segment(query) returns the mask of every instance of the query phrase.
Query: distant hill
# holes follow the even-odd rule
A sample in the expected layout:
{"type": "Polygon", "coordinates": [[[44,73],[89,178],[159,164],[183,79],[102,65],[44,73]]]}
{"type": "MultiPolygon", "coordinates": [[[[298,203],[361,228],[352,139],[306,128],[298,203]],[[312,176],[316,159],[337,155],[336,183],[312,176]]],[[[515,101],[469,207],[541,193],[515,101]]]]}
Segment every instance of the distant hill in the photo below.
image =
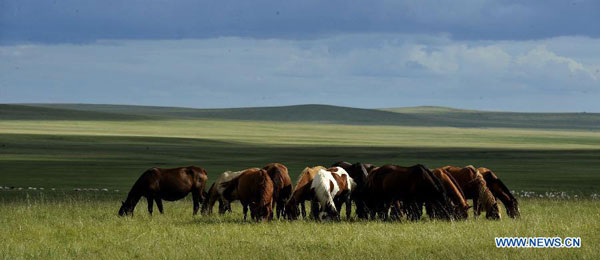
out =
{"type": "Polygon", "coordinates": [[[528,113],[480,111],[428,106],[420,107],[378,109],[365,109],[324,105],[303,105],[272,107],[237,108],[223,109],[198,109],[188,108],[118,105],[70,104],[30,104],[12,105],[0,105],[0,120],[136,120],[161,119],[198,119],[231,120],[275,121],[286,122],[306,122],[361,125],[443,126],[448,127],[498,127],[521,128],[600,130],[600,113],[528,113]]]}

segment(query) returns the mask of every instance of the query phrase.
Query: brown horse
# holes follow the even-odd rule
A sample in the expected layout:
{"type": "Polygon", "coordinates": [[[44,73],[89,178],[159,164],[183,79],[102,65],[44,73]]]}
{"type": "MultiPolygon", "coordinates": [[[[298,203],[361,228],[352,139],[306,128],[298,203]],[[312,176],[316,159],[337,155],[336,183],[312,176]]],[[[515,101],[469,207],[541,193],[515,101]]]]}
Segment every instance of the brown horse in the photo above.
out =
{"type": "Polygon", "coordinates": [[[147,198],[148,204],[148,211],[151,215],[153,211],[153,203],[155,200],[159,211],[162,215],[163,211],[162,200],[173,201],[181,199],[191,193],[193,197],[193,214],[195,215],[199,208],[200,201],[204,200],[203,190],[207,180],[207,172],[203,168],[192,166],[187,167],[169,169],[151,168],[143,173],[134,184],[129,193],[126,200],[122,204],[118,213],[120,216],[129,215],[133,215],[135,207],[142,196],[147,198]]]}
{"type": "Polygon", "coordinates": [[[292,191],[292,185],[290,177],[288,173],[287,167],[282,164],[278,163],[272,163],[262,168],[267,171],[267,172],[274,183],[278,183],[278,185],[274,186],[274,192],[273,196],[276,207],[276,215],[279,220],[280,216],[285,217],[284,205],[287,200],[291,197],[292,191]]]}
{"type": "Polygon", "coordinates": [[[487,187],[486,182],[481,174],[472,166],[468,166],[463,168],[451,166],[446,166],[442,168],[452,175],[463,191],[466,199],[473,199],[474,216],[479,216],[482,210],[486,210],[486,218],[491,219],[500,219],[501,217],[498,205],[493,195],[487,187]]]}
{"type": "Polygon", "coordinates": [[[431,210],[428,212],[432,218],[451,219],[452,211],[452,205],[439,179],[428,169],[421,165],[417,165],[410,167],[404,167],[393,165],[386,165],[376,169],[369,174],[366,185],[367,189],[365,200],[366,204],[370,211],[371,218],[375,218],[375,213],[379,214],[382,219],[387,220],[390,206],[398,201],[402,204],[408,216],[412,220],[418,220],[422,213],[422,206],[424,203],[429,205],[431,210]]]}
{"type": "Polygon", "coordinates": [[[247,218],[248,206],[250,208],[251,218],[257,221],[272,219],[272,210],[274,186],[279,184],[276,182],[274,183],[269,176],[266,170],[262,169],[253,168],[244,171],[238,176],[229,181],[221,183],[219,189],[224,189],[222,193],[224,198],[229,201],[231,201],[235,198],[239,199],[243,207],[244,219],[245,221],[247,218]]]}
{"type": "MultiPolygon", "coordinates": [[[[202,208],[202,214],[212,214],[212,210],[214,205],[218,200],[219,204],[219,214],[223,214],[227,211],[231,211],[230,202],[232,201],[225,200],[222,195],[223,189],[219,189],[221,183],[229,181],[243,173],[245,171],[238,171],[234,172],[230,171],[226,171],[220,175],[210,188],[206,194],[207,194],[206,198],[203,203],[202,208]]],[[[232,194],[232,196],[235,201],[235,194],[232,194]]]]}
{"type": "Polygon", "coordinates": [[[487,168],[481,167],[477,169],[483,176],[486,182],[488,188],[494,196],[495,198],[500,200],[504,205],[506,209],[508,216],[512,218],[516,218],[520,217],[520,212],[518,202],[517,200],[510,191],[498,177],[494,172],[487,168]]]}
{"type": "MultiPolygon", "coordinates": [[[[311,189],[312,181],[319,170],[326,169],[322,166],[315,166],[313,167],[305,167],[299,176],[293,191],[292,195],[285,205],[286,217],[292,220],[298,219],[300,213],[299,204],[301,207],[301,213],[303,218],[306,218],[305,200],[313,201],[314,193],[311,189]]],[[[312,212],[313,217],[316,218],[319,216],[315,216],[317,212],[312,212]]]]}
{"type": "Polygon", "coordinates": [[[454,215],[455,219],[466,219],[468,216],[468,210],[470,207],[467,202],[464,194],[460,186],[454,178],[448,172],[441,168],[431,170],[431,172],[442,181],[441,182],[445,189],[448,196],[454,205],[454,215]]]}

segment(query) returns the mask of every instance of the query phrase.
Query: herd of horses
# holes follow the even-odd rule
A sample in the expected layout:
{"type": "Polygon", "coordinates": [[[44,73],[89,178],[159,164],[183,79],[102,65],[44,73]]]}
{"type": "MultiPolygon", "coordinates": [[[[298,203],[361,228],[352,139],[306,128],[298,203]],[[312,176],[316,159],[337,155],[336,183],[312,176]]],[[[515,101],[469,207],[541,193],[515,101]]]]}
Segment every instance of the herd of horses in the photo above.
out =
{"type": "Polygon", "coordinates": [[[199,211],[202,203],[201,212],[206,215],[212,214],[214,206],[218,201],[218,214],[231,212],[231,203],[239,200],[242,205],[245,221],[249,208],[252,219],[257,221],[270,220],[275,217],[293,220],[307,217],[305,201],[311,201],[311,211],[308,217],[315,220],[339,220],[344,204],[346,219],[351,219],[352,205],[355,205],[356,218],[363,219],[400,220],[404,218],[415,221],[422,217],[424,208],[427,215],[433,219],[456,220],[468,218],[471,207],[476,218],[485,210],[487,219],[500,219],[501,215],[497,199],[503,203],[509,217],[516,218],[520,216],[518,202],[497,175],[489,169],[470,166],[462,167],[447,166],[442,168],[430,169],[420,164],[409,167],[394,165],[377,166],[364,163],[336,162],[329,168],[321,166],[307,167],[301,172],[293,188],[287,167],[279,163],[271,163],[262,168],[251,168],[235,172],[228,171],[221,174],[209,188],[205,190],[208,177],[205,169],[193,166],[169,169],[153,168],[144,172],[134,184],[118,212],[120,216],[132,215],[136,205],[143,196],[148,200],[148,212],[152,214],[154,201],[160,213],[163,213],[162,200],[173,201],[181,199],[192,193],[194,216],[199,211]],[[472,200],[472,206],[467,201],[472,200]]]}

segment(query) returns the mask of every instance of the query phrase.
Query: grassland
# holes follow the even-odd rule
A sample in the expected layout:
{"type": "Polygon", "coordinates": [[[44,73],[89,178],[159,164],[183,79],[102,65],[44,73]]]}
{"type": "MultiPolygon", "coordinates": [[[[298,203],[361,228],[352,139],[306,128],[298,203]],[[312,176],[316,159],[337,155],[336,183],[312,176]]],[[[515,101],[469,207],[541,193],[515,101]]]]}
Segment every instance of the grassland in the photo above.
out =
{"type": "MultiPolygon", "coordinates": [[[[597,259],[598,253],[594,246],[599,243],[600,202],[589,195],[600,193],[600,132],[595,131],[600,121],[586,121],[586,127],[530,127],[523,123],[517,128],[458,128],[442,124],[436,127],[361,124],[357,123],[329,124],[308,120],[257,121],[252,112],[243,120],[213,115],[207,118],[190,115],[188,109],[132,107],[124,113],[117,107],[94,108],[78,105],[71,109],[65,105],[52,107],[4,105],[0,110],[0,186],[29,187],[45,187],[44,191],[0,191],[0,226],[5,235],[0,236],[0,256],[4,258],[63,258],[68,257],[113,258],[246,258],[250,256],[260,258],[402,258],[460,258],[471,257],[584,258],[597,259]],[[340,160],[409,165],[421,163],[431,167],[473,164],[493,168],[511,189],[539,192],[560,191],[578,195],[579,199],[522,199],[523,219],[494,222],[481,219],[450,223],[425,221],[417,223],[345,222],[341,223],[281,222],[262,224],[241,223],[240,209],[224,217],[192,217],[190,200],[165,204],[166,214],[150,217],[144,212],[145,202],[137,209],[135,218],[117,218],[116,211],[128,188],[144,169],[155,166],[170,167],[195,164],[207,168],[212,179],[223,170],[235,170],[278,161],[286,164],[294,176],[306,165],[327,165],[340,160]],[[583,240],[583,249],[495,249],[493,241],[494,236],[580,236],[583,240]],[[74,188],[107,188],[111,192],[73,192],[74,188]]],[[[443,114],[449,111],[418,109],[409,113],[443,114]]],[[[469,111],[450,111],[456,114],[469,111]]],[[[295,111],[300,115],[307,111],[295,111]]]]}

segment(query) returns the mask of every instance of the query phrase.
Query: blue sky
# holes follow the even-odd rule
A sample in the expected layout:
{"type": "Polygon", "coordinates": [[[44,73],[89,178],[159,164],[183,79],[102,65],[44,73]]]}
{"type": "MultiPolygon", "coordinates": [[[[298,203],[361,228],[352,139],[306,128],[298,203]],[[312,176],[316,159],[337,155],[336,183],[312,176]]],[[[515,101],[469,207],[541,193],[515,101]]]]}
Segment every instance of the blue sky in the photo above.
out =
{"type": "Polygon", "coordinates": [[[600,1],[243,1],[178,1],[156,0],[115,1],[67,0],[58,1],[0,0],[0,103],[42,102],[131,104],[200,107],[229,107],[266,106],[313,103],[373,108],[402,106],[435,105],[475,109],[525,111],[600,111],[600,1]]]}

